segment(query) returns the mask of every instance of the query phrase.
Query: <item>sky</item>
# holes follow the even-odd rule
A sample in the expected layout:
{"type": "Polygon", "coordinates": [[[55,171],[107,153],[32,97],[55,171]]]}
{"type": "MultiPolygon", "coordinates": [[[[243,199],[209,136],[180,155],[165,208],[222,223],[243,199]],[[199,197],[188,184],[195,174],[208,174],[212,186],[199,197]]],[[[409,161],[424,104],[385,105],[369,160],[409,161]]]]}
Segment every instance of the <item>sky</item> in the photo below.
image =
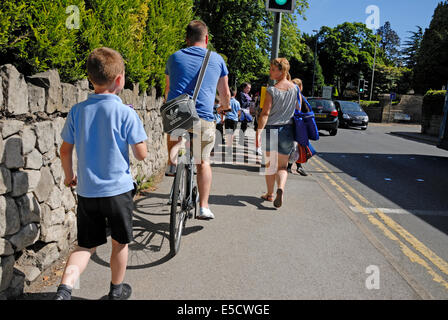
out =
{"type": "Polygon", "coordinates": [[[310,34],[314,34],[313,30],[319,30],[321,26],[325,26],[334,27],[344,22],[360,22],[365,23],[370,15],[366,13],[366,9],[371,5],[376,5],[379,9],[379,25],[383,26],[386,21],[390,21],[392,29],[397,32],[403,44],[410,35],[407,31],[417,31],[417,26],[421,26],[424,30],[429,27],[435,9],[442,0],[308,0],[309,6],[305,13],[306,21],[301,17],[298,18],[298,26],[301,31],[310,34]]]}

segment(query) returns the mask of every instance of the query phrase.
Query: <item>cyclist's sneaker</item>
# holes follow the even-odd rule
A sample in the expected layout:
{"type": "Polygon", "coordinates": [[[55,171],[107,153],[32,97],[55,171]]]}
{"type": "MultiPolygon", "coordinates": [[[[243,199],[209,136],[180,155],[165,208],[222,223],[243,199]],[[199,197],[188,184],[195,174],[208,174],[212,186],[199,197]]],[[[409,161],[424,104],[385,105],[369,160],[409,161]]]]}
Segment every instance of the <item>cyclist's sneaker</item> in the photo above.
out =
{"type": "Polygon", "coordinates": [[[176,173],[176,165],[175,165],[172,164],[168,166],[165,172],[165,176],[174,177],[176,173]]]}
{"type": "Polygon", "coordinates": [[[197,215],[197,219],[206,220],[214,219],[215,217],[211,210],[207,208],[202,208],[201,206],[199,214],[197,215]]]}

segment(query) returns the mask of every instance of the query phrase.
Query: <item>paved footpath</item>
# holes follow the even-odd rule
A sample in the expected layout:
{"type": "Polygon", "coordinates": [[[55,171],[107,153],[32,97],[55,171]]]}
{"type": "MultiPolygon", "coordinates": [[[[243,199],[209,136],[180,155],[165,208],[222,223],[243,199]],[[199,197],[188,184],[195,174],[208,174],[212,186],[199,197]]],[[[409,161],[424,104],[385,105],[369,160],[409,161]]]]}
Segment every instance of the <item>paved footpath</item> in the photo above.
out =
{"type": "MultiPolygon", "coordinates": [[[[275,209],[271,203],[262,201],[260,197],[265,191],[265,182],[256,165],[243,165],[213,164],[213,182],[210,203],[216,219],[210,221],[188,220],[180,251],[174,258],[170,258],[168,237],[169,219],[169,207],[167,203],[172,178],[164,178],[156,190],[138,199],[136,203],[134,226],[136,241],[130,245],[129,265],[125,280],[133,286],[132,300],[168,300],[185,299],[189,300],[256,299],[282,300],[303,299],[419,299],[420,297],[334,201],[313,176],[302,177],[295,174],[289,176],[283,208],[275,209]],[[377,267],[381,272],[377,288],[371,272],[377,267]]],[[[111,248],[110,243],[98,249],[80,280],[78,289],[74,291],[74,297],[81,299],[100,299],[107,293],[110,277],[108,262],[111,248]]],[[[42,290],[54,293],[56,285],[42,290]]],[[[253,141],[253,134],[249,128],[248,135],[249,142],[253,141]]]]}

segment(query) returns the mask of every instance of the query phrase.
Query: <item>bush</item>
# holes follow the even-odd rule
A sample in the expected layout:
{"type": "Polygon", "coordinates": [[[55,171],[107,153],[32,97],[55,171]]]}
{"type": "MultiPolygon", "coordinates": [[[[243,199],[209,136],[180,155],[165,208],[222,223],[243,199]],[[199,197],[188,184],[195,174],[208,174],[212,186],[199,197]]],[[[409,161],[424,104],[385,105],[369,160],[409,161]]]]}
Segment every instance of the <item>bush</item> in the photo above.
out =
{"type": "Polygon", "coordinates": [[[425,95],[423,101],[423,114],[428,116],[431,115],[443,115],[443,110],[447,91],[445,90],[429,90],[425,95]]]}
{"type": "Polygon", "coordinates": [[[182,47],[185,37],[185,28],[193,16],[193,0],[177,1],[173,0],[20,0],[3,0],[0,4],[0,60],[4,63],[12,63],[23,73],[27,75],[51,69],[58,69],[63,81],[72,82],[86,77],[85,63],[91,50],[101,46],[111,47],[121,53],[126,63],[127,83],[139,83],[143,91],[149,86],[156,86],[161,93],[165,84],[164,74],[166,61],[169,55],[182,47]],[[68,29],[65,24],[70,17],[65,8],[75,4],[79,9],[80,29],[68,29]]]}
{"type": "Polygon", "coordinates": [[[363,109],[369,108],[373,108],[378,107],[380,106],[380,102],[378,101],[367,101],[361,100],[360,104],[363,109]]]}

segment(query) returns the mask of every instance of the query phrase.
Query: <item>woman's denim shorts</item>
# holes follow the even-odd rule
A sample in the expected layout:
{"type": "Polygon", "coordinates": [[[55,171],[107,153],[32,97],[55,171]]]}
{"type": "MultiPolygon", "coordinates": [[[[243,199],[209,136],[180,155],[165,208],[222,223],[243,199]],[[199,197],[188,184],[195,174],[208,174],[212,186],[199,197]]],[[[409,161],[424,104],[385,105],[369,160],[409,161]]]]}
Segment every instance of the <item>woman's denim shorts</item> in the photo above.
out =
{"type": "Polygon", "coordinates": [[[288,155],[292,152],[294,145],[294,128],[292,124],[288,124],[284,125],[265,125],[265,139],[261,139],[266,142],[264,143],[266,152],[277,152],[284,155],[288,155]]]}

